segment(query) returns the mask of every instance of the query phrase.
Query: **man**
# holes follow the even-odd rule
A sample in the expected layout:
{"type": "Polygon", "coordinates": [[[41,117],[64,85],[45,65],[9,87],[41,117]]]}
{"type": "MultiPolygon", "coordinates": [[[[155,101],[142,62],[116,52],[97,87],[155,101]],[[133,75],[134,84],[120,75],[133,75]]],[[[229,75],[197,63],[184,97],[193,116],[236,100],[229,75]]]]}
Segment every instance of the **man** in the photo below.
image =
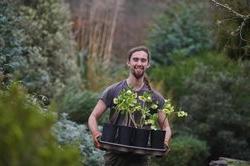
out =
{"type": "MultiPolygon", "coordinates": [[[[100,145],[97,139],[101,134],[97,127],[98,125],[97,121],[108,107],[111,109],[110,115],[110,119],[111,123],[123,124],[124,117],[120,114],[119,118],[114,121],[112,121],[114,113],[112,109],[114,106],[113,99],[118,96],[120,91],[125,88],[130,87],[139,95],[143,94],[143,92],[148,91],[152,94],[152,99],[159,104],[158,109],[159,107],[158,114],[158,119],[161,129],[166,131],[165,140],[165,144],[168,145],[171,135],[171,130],[168,122],[165,118],[165,114],[160,110],[164,104],[164,98],[157,92],[151,88],[148,81],[145,76],[145,72],[150,66],[150,53],[148,49],[144,46],[140,46],[131,49],[128,53],[128,57],[127,64],[130,70],[129,75],[127,79],[119,82],[110,86],[104,91],[100,97],[98,102],[91,114],[88,121],[89,128],[92,134],[94,143],[97,148],[100,148],[100,145]]],[[[146,156],[141,155],[137,155],[129,153],[121,153],[107,152],[104,156],[106,166],[130,166],[137,165],[139,166],[148,165],[148,161],[146,156]]],[[[133,116],[138,116],[137,114],[133,116]]]]}

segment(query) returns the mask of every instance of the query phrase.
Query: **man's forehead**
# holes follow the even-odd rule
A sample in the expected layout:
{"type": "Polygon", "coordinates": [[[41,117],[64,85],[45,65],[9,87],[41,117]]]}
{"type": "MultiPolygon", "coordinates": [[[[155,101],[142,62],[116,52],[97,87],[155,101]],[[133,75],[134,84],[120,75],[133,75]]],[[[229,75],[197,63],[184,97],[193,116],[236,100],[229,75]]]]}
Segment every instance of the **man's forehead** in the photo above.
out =
{"type": "Polygon", "coordinates": [[[148,58],[148,54],[144,51],[137,51],[133,53],[131,57],[134,58],[134,57],[139,58],[146,58],[147,59],[148,58]]]}

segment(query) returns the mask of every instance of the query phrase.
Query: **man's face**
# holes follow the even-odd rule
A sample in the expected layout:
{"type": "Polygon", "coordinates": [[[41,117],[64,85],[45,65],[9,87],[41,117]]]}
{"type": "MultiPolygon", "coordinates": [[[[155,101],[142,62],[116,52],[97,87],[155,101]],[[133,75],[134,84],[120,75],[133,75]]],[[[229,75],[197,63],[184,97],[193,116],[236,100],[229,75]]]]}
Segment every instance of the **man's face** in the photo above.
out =
{"type": "Polygon", "coordinates": [[[147,53],[143,51],[137,51],[133,53],[130,59],[127,63],[127,64],[129,67],[131,72],[135,77],[136,78],[138,79],[142,77],[147,68],[151,67],[150,66],[147,53]]]}

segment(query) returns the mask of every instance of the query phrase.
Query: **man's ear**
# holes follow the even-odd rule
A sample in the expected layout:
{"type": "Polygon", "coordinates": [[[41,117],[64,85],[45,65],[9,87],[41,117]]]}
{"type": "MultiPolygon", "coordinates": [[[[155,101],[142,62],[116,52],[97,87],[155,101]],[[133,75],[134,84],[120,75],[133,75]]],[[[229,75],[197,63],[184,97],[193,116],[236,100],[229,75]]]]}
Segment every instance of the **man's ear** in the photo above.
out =
{"type": "Polygon", "coordinates": [[[129,68],[130,66],[130,64],[128,60],[127,63],[126,63],[129,68]]]}
{"type": "Polygon", "coordinates": [[[147,69],[151,66],[149,62],[148,65],[146,67],[147,69]]]}

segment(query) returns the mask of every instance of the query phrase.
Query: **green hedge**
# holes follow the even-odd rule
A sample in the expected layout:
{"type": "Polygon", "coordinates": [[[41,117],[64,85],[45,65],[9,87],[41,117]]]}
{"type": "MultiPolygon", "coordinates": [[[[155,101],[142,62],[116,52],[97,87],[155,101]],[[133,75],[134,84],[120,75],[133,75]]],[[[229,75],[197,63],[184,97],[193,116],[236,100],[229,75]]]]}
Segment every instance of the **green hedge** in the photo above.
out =
{"type": "MultiPolygon", "coordinates": [[[[99,94],[95,92],[87,90],[81,90],[75,87],[67,87],[69,88],[65,88],[61,95],[56,100],[58,104],[58,111],[60,114],[63,113],[67,113],[68,115],[68,119],[75,122],[80,123],[80,124],[87,123],[89,116],[97,103],[99,94]]],[[[100,126],[103,123],[108,121],[109,113],[109,111],[106,111],[101,118],[99,122],[100,126]]]]}
{"type": "Polygon", "coordinates": [[[74,56],[74,44],[70,34],[71,30],[70,23],[70,12],[66,5],[59,0],[38,0],[34,1],[16,1],[0,1],[0,71],[10,80],[21,80],[29,92],[40,94],[51,98],[58,95],[63,88],[70,83],[78,85],[81,83],[80,78],[80,72],[76,62],[76,56],[74,56]]]}
{"type": "Polygon", "coordinates": [[[79,123],[83,123],[87,122],[89,116],[97,102],[98,98],[98,94],[94,92],[88,91],[86,90],[82,91],[73,87],[68,87],[70,88],[65,89],[62,94],[57,100],[58,106],[58,112],[61,113],[66,113],[69,115],[69,119],[79,123]]]}
{"type": "Polygon", "coordinates": [[[174,137],[170,145],[171,150],[170,151],[167,155],[162,158],[156,159],[158,158],[154,158],[152,164],[162,166],[168,165],[173,166],[197,166],[206,165],[206,159],[208,156],[208,148],[205,142],[190,136],[179,136],[175,138],[174,137]]]}
{"type": "Polygon", "coordinates": [[[172,58],[176,56],[176,54],[180,54],[184,57],[190,57],[202,51],[210,49],[213,45],[213,39],[209,17],[208,2],[202,1],[192,0],[187,1],[180,1],[169,3],[164,13],[157,18],[148,36],[148,44],[151,50],[152,54],[152,58],[153,62],[157,64],[164,65],[172,64],[172,58]]]}
{"type": "Polygon", "coordinates": [[[18,86],[14,85],[8,90],[0,90],[0,131],[1,135],[0,140],[0,165],[17,166],[26,166],[28,165],[45,166],[45,165],[50,166],[64,165],[75,166],[80,165],[80,154],[79,150],[73,147],[67,146],[60,146],[52,134],[51,128],[55,122],[55,115],[53,112],[49,111],[46,112],[37,105],[31,102],[29,98],[25,93],[23,89],[18,86]]]}
{"type": "Polygon", "coordinates": [[[162,93],[166,96],[168,96],[174,99],[174,101],[178,101],[180,97],[188,93],[189,93],[189,89],[185,87],[185,80],[189,78],[197,67],[205,65],[213,67],[214,71],[227,71],[233,73],[235,73],[239,70],[236,65],[223,55],[215,52],[203,52],[205,53],[200,53],[199,55],[188,58],[184,57],[180,55],[175,57],[173,60],[173,65],[167,66],[162,66],[156,67],[151,69],[149,73],[151,81],[155,84],[154,85],[160,89],[162,89],[162,93]]]}
{"type": "Polygon", "coordinates": [[[250,75],[249,71],[250,63],[246,61],[247,62],[232,63],[234,66],[234,72],[224,71],[216,71],[216,69],[211,66],[205,65],[197,67],[192,76],[187,79],[184,84],[184,88],[189,90],[189,94],[184,95],[180,98],[179,103],[183,110],[189,113],[183,128],[189,128],[188,132],[191,132],[204,140],[206,140],[210,148],[213,158],[217,158],[221,156],[225,156],[238,159],[246,160],[250,160],[250,135],[248,131],[250,130],[250,114],[249,110],[250,106],[250,86],[249,88],[250,75]]]}
{"type": "Polygon", "coordinates": [[[221,156],[225,156],[245,160],[249,160],[250,148],[249,140],[250,136],[247,131],[249,130],[249,111],[250,91],[249,87],[250,73],[249,74],[250,64],[248,61],[233,61],[226,56],[216,53],[208,53],[190,58],[180,58],[175,59],[174,64],[163,68],[156,68],[151,71],[150,75],[154,82],[162,82],[164,93],[164,95],[173,98],[173,102],[184,111],[188,112],[189,116],[184,120],[175,120],[175,125],[173,126],[175,133],[181,133],[184,131],[196,136],[200,139],[205,140],[210,149],[211,158],[217,158],[221,156]]]}

